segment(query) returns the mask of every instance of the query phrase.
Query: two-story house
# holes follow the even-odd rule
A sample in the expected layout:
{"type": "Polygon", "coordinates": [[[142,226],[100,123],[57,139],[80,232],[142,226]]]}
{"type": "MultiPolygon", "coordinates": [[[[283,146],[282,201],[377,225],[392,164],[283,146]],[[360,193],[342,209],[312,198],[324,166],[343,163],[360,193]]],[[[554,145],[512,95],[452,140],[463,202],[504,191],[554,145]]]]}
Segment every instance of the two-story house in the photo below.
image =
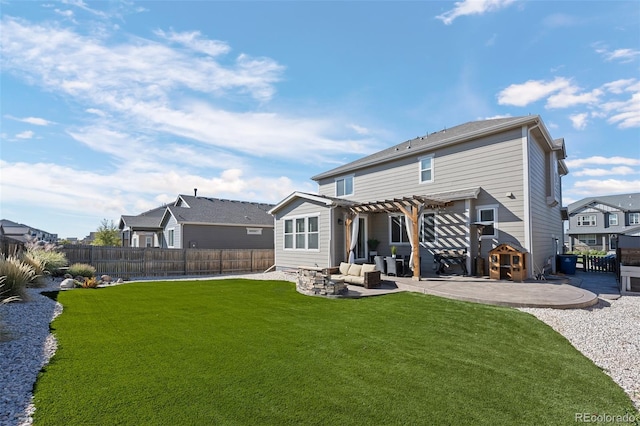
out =
{"type": "Polygon", "coordinates": [[[505,242],[520,248],[525,255],[529,277],[539,272],[550,257],[558,254],[563,236],[561,177],[568,173],[564,160],[566,153],[563,139],[553,139],[538,115],[471,122],[407,141],[313,177],[318,184],[318,194],[295,192],[276,205],[271,211],[275,218],[275,256],[277,269],[294,268],[303,265],[333,266],[342,261],[365,261],[369,256],[368,240],[374,238],[381,242],[377,250],[382,255],[390,255],[392,246],[396,246],[398,253],[409,257],[414,279],[431,270],[434,255],[437,251],[454,249],[467,251],[467,269],[473,272],[476,265],[485,269],[476,273],[486,275],[488,262],[473,262],[478,258],[487,259],[489,250],[505,242]]]}
{"type": "Polygon", "coordinates": [[[580,251],[591,250],[608,251],[617,249],[616,243],[618,235],[640,236],[640,193],[625,194],[593,197],[586,198],[568,205],[569,225],[566,233],[568,249],[572,251],[580,251]]]}

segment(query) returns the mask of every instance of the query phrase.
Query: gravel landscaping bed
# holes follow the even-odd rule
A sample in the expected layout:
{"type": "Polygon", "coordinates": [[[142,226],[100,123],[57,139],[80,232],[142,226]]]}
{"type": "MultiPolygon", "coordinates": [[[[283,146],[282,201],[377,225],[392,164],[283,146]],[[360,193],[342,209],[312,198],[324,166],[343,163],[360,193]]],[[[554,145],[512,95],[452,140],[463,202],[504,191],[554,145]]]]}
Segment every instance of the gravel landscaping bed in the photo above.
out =
{"type": "Polygon", "coordinates": [[[519,310],[532,314],[568,339],[572,345],[606,372],[630,396],[636,407],[640,409],[640,334],[637,328],[640,323],[640,296],[624,296],[616,300],[604,300],[600,299],[599,303],[589,308],[560,310],[556,309],[523,308],[519,310]]]}
{"type": "MultiPolygon", "coordinates": [[[[57,346],[55,338],[49,332],[49,324],[63,309],[62,305],[39,293],[44,291],[59,290],[59,281],[48,281],[46,288],[28,289],[29,301],[0,306],[0,320],[8,331],[10,339],[0,342],[0,355],[4,361],[0,374],[0,425],[31,425],[35,408],[32,403],[32,389],[39,372],[55,352],[57,346]]],[[[602,301],[590,308],[565,310],[525,308],[519,310],[532,314],[549,325],[568,339],[575,347],[592,360],[616,381],[630,396],[636,406],[640,408],[640,335],[635,326],[640,323],[640,296],[624,296],[617,300],[602,301]]],[[[185,279],[208,279],[241,278],[295,281],[296,274],[280,272],[271,272],[262,274],[247,274],[227,276],[180,278],[185,279]]],[[[148,279],[161,280],[166,278],[154,277],[148,279]]]]}

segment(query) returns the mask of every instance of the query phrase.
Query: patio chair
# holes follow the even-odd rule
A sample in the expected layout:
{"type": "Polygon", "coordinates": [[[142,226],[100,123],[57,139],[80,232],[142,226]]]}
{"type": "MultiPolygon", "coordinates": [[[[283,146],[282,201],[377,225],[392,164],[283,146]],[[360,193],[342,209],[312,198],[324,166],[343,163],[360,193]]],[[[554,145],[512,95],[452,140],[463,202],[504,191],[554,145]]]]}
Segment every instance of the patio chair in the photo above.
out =
{"type": "Polygon", "coordinates": [[[386,275],[391,275],[398,276],[396,259],[392,257],[387,257],[385,258],[386,262],[386,271],[387,269],[386,275]]]}

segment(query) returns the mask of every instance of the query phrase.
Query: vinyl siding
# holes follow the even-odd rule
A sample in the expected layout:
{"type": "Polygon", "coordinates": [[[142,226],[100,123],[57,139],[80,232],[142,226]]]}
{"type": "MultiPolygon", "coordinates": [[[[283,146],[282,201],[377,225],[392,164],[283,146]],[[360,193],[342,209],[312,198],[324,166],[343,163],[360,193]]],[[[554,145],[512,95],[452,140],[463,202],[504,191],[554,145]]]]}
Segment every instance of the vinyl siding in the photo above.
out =
{"type": "Polygon", "coordinates": [[[312,266],[317,265],[321,267],[329,267],[333,260],[329,258],[333,242],[331,234],[330,224],[332,213],[331,208],[325,205],[302,199],[296,199],[279,210],[275,216],[276,221],[275,232],[275,256],[276,264],[278,269],[294,268],[301,266],[312,266]],[[318,224],[319,228],[319,250],[308,250],[284,249],[284,227],[285,219],[311,215],[317,215],[319,218],[318,224]]]}
{"type": "MultiPolygon", "coordinates": [[[[482,189],[477,200],[473,200],[469,213],[471,222],[477,221],[476,206],[493,205],[499,206],[497,214],[499,234],[494,241],[483,240],[483,251],[485,255],[500,242],[513,242],[523,245],[525,235],[524,224],[524,170],[522,129],[515,129],[511,131],[439,149],[435,151],[418,153],[414,156],[370,167],[354,173],[354,195],[347,198],[357,201],[377,201],[414,195],[425,195],[462,189],[478,187],[482,189]],[[433,155],[433,182],[420,184],[419,179],[419,159],[428,155],[433,155]],[[507,194],[514,194],[510,198],[507,194]]],[[[449,222],[457,224],[466,222],[464,201],[459,201],[452,207],[447,208],[440,218],[440,233],[449,232],[453,233],[438,244],[442,248],[452,248],[468,238],[458,225],[447,231],[445,224],[449,222]]],[[[335,196],[335,186],[333,177],[319,181],[319,192],[324,195],[335,196]]],[[[474,247],[476,238],[472,235],[471,242],[474,247]]],[[[385,234],[386,244],[389,239],[385,234]]],[[[384,240],[376,235],[379,240],[384,240]]]]}
{"type": "Polygon", "coordinates": [[[266,227],[254,226],[250,228],[262,228],[262,235],[249,235],[247,231],[247,226],[200,225],[190,224],[185,224],[182,226],[183,246],[187,248],[218,249],[272,249],[274,246],[274,235],[272,227],[266,227]]]}
{"type": "Polygon", "coordinates": [[[170,216],[165,226],[163,231],[164,239],[168,248],[183,248],[182,244],[181,227],[173,216],[170,216]],[[174,245],[172,246],[169,245],[170,240],[169,237],[169,229],[174,229],[174,245]]]}
{"type": "MultiPolygon", "coordinates": [[[[550,172],[548,158],[550,154],[548,148],[532,134],[528,144],[529,164],[530,218],[531,226],[530,259],[528,270],[530,275],[540,272],[547,258],[556,254],[556,244],[561,245],[563,240],[563,231],[560,211],[561,203],[553,207],[548,204],[549,187],[548,183],[550,172]]],[[[557,187],[552,191],[559,191],[560,183],[560,177],[558,177],[557,187]]],[[[557,199],[560,199],[560,194],[556,192],[557,199]]]]}

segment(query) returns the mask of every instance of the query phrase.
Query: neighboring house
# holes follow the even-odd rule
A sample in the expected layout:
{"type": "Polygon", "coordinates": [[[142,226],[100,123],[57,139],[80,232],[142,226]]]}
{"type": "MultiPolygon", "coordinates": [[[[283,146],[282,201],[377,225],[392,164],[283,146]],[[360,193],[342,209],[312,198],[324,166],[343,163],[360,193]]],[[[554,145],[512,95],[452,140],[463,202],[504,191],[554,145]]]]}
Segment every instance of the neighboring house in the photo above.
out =
{"type": "Polygon", "coordinates": [[[135,216],[122,215],[119,224],[122,235],[122,247],[160,247],[163,240],[163,230],[161,226],[161,220],[166,210],[166,206],[162,206],[135,216]]]}
{"type": "Polygon", "coordinates": [[[486,276],[488,251],[504,242],[521,247],[526,259],[527,276],[531,277],[542,269],[548,259],[558,253],[563,236],[563,213],[561,199],[561,176],[568,174],[564,160],[566,153],[563,139],[553,139],[538,115],[471,122],[410,140],[313,177],[319,187],[319,194],[295,192],[283,200],[270,211],[275,217],[275,256],[277,269],[305,266],[333,266],[348,259],[361,262],[369,259],[368,239],[379,239],[378,254],[387,256],[391,254],[390,246],[395,245],[401,255],[409,256],[415,279],[425,267],[432,271],[434,253],[451,249],[464,250],[467,254],[467,269],[471,272],[477,263],[471,261],[479,255],[485,260],[482,273],[486,276]]]}
{"type": "Polygon", "coordinates": [[[58,235],[25,225],[8,220],[2,219],[0,222],[1,234],[6,237],[19,241],[23,243],[29,238],[47,242],[54,243],[58,242],[58,235]]]}
{"type": "Polygon", "coordinates": [[[274,206],[269,204],[184,195],[179,195],[174,203],[144,213],[138,216],[122,216],[119,225],[125,236],[122,245],[136,247],[189,248],[224,249],[272,249],[274,245],[273,218],[268,212],[274,206]]]}
{"type": "Polygon", "coordinates": [[[615,250],[618,235],[640,236],[640,193],[625,194],[585,198],[568,206],[569,226],[566,233],[568,250],[600,250],[604,251],[615,250]]]}

